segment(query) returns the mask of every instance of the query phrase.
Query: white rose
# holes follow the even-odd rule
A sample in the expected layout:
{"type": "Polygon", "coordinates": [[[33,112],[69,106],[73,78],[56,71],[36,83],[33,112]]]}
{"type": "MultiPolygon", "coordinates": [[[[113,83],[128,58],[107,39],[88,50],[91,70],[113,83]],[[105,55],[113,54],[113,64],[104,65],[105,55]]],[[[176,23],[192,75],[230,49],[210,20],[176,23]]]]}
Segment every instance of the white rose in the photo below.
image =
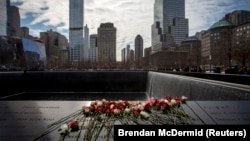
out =
{"type": "Polygon", "coordinates": [[[140,114],[143,116],[141,117],[148,118],[149,118],[149,114],[146,112],[145,111],[141,111],[140,114]]]}
{"type": "Polygon", "coordinates": [[[68,133],[69,128],[67,124],[62,124],[64,125],[61,125],[60,129],[58,130],[62,136],[63,135],[64,135],[68,133]]]}
{"type": "Polygon", "coordinates": [[[114,112],[115,114],[119,114],[120,112],[120,110],[119,109],[115,109],[114,112]]]}
{"type": "Polygon", "coordinates": [[[98,101],[97,104],[98,108],[100,106],[102,106],[103,102],[102,101],[98,101]]]}
{"type": "Polygon", "coordinates": [[[125,113],[130,113],[131,111],[131,109],[129,108],[125,108],[124,112],[125,110],[125,113]]]}
{"type": "Polygon", "coordinates": [[[177,104],[177,103],[175,99],[171,99],[171,103],[170,101],[171,105],[173,105],[177,104]]]}

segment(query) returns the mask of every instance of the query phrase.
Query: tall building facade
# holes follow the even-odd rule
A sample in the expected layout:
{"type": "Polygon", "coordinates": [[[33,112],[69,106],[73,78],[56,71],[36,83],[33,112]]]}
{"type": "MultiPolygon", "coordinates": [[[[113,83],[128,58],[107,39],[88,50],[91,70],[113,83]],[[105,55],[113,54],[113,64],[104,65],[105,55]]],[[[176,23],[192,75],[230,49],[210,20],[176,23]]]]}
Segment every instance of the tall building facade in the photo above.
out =
{"type": "Polygon", "coordinates": [[[90,37],[90,41],[89,56],[89,61],[92,62],[97,62],[97,58],[98,60],[97,55],[98,48],[97,45],[97,34],[91,34],[90,37]]]}
{"type": "Polygon", "coordinates": [[[195,36],[191,36],[186,39],[187,40],[182,41],[181,45],[180,45],[178,50],[182,52],[187,52],[187,61],[189,64],[187,65],[196,66],[200,66],[201,62],[201,40],[197,39],[199,38],[195,36]]]}
{"type": "Polygon", "coordinates": [[[141,35],[137,35],[135,39],[135,60],[137,60],[143,57],[143,39],[141,35]]]}
{"type": "Polygon", "coordinates": [[[8,9],[10,5],[10,0],[0,0],[0,35],[5,35],[5,37],[8,33],[8,9]]]}
{"type": "Polygon", "coordinates": [[[121,60],[122,62],[126,62],[125,58],[126,52],[126,48],[123,48],[121,51],[121,60]]]}
{"type": "Polygon", "coordinates": [[[98,62],[103,66],[108,67],[117,65],[116,64],[116,32],[117,30],[113,23],[101,23],[100,27],[98,29],[98,40],[97,44],[98,48],[98,62]]]}
{"type": "Polygon", "coordinates": [[[250,21],[249,23],[238,26],[233,29],[232,36],[232,40],[228,40],[231,41],[232,41],[232,47],[231,51],[232,51],[231,55],[232,55],[231,61],[231,65],[249,66],[250,66],[250,21]]]}
{"type": "Polygon", "coordinates": [[[20,29],[20,33],[21,35],[20,36],[25,38],[29,38],[30,37],[29,32],[29,28],[27,27],[21,27],[20,29]]]}
{"type": "Polygon", "coordinates": [[[46,50],[48,66],[48,68],[65,67],[69,59],[68,48],[68,40],[65,36],[60,34],[60,33],[50,30],[46,32],[40,32],[40,39],[44,42],[46,50]]]}
{"type": "Polygon", "coordinates": [[[160,25],[160,22],[155,22],[152,26],[152,32],[151,30],[152,39],[151,37],[152,43],[151,41],[152,45],[152,49],[150,54],[156,53],[156,52],[165,50],[169,50],[169,48],[173,48],[176,47],[176,42],[175,44],[174,39],[172,35],[168,33],[164,33],[163,35],[162,29],[160,25]]]}
{"type": "Polygon", "coordinates": [[[15,6],[9,6],[8,11],[8,31],[7,35],[11,36],[15,36],[29,39],[35,38],[33,36],[29,35],[29,28],[27,27],[21,27],[21,19],[20,15],[19,8],[15,6]]]}
{"type": "Polygon", "coordinates": [[[132,48],[129,53],[129,63],[132,64],[133,64],[133,63],[135,59],[135,52],[132,48]]]}
{"type": "Polygon", "coordinates": [[[90,41],[89,36],[89,29],[87,25],[84,27],[84,39],[83,54],[83,60],[88,61],[89,54],[88,56],[89,53],[88,52],[90,44],[89,46],[89,39],[90,41]]]}
{"type": "MultiPolygon", "coordinates": [[[[185,18],[185,0],[155,0],[154,7],[154,25],[156,26],[152,26],[152,30],[153,32],[154,28],[155,28],[162,31],[158,31],[158,35],[154,33],[152,33],[152,40],[154,40],[154,38],[158,38],[156,36],[161,36],[159,41],[157,42],[162,42],[161,40],[165,41],[164,37],[166,38],[170,38],[169,35],[173,37],[174,43],[178,45],[184,40],[188,37],[188,19],[185,18]],[[159,35],[159,33],[160,32],[161,32],[161,34],[159,35]],[[156,23],[159,22],[158,24],[156,23]]],[[[153,51],[154,49],[154,44],[153,46],[153,51]]],[[[164,46],[162,48],[166,47],[168,46],[164,46]]],[[[166,45],[168,44],[170,43],[166,43],[166,45]]]]}
{"type": "Polygon", "coordinates": [[[148,47],[144,49],[144,57],[146,57],[150,56],[152,49],[152,47],[148,47]]]}
{"type": "Polygon", "coordinates": [[[21,21],[20,17],[19,8],[15,6],[10,6],[9,11],[9,31],[11,36],[19,36],[20,38],[21,34],[20,25],[21,25],[20,22],[21,21]]]}
{"type": "Polygon", "coordinates": [[[130,56],[130,45],[128,44],[125,51],[125,61],[128,62],[129,62],[130,56]]]}
{"type": "Polygon", "coordinates": [[[230,22],[235,26],[244,25],[242,24],[250,23],[250,11],[242,10],[238,10],[234,11],[231,13],[226,14],[224,18],[222,18],[230,22]]]}
{"type": "Polygon", "coordinates": [[[70,60],[73,61],[85,61],[83,55],[84,57],[84,47],[83,49],[84,43],[84,0],[69,0],[69,38],[70,56],[70,60]]]}
{"type": "Polygon", "coordinates": [[[231,55],[232,45],[232,34],[233,24],[226,20],[220,20],[212,25],[208,30],[202,33],[201,48],[201,63],[203,67],[203,69],[208,70],[209,70],[211,66],[222,67],[226,67],[230,66],[231,55]]]}

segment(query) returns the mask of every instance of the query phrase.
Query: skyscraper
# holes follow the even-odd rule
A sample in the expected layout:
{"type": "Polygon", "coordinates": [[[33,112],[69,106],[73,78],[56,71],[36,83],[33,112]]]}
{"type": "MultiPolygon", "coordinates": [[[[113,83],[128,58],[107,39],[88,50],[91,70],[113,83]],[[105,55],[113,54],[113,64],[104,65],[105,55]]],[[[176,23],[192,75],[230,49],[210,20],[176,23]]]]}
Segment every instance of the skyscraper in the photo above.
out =
{"type": "Polygon", "coordinates": [[[132,64],[134,62],[135,58],[135,52],[132,48],[129,53],[129,63],[132,64]]]}
{"type": "Polygon", "coordinates": [[[84,27],[84,39],[83,54],[83,60],[88,61],[88,60],[89,54],[88,56],[89,53],[88,52],[90,44],[89,43],[89,29],[87,25],[84,27]]]}
{"type": "Polygon", "coordinates": [[[93,34],[91,35],[90,36],[90,41],[89,56],[89,61],[92,62],[97,62],[97,48],[98,50],[97,45],[97,34],[93,34]]]}
{"type": "Polygon", "coordinates": [[[142,35],[137,35],[135,39],[135,60],[137,60],[143,57],[143,40],[141,36],[142,35]]]}
{"type": "Polygon", "coordinates": [[[21,26],[20,21],[20,17],[19,8],[15,6],[10,6],[9,9],[9,17],[8,15],[9,20],[9,24],[10,28],[9,26],[10,34],[12,36],[21,36],[20,31],[20,24],[21,26]]]}
{"type": "MultiPolygon", "coordinates": [[[[188,19],[185,18],[185,0],[155,0],[154,9],[154,24],[156,24],[156,22],[159,22],[158,26],[159,25],[162,31],[162,34],[166,34],[166,36],[170,35],[173,37],[174,41],[177,45],[181,43],[184,39],[188,37],[188,19]]],[[[154,36],[161,36],[159,35],[151,35],[154,36]]],[[[157,26],[152,26],[152,28],[155,27],[157,26]]]]}
{"type": "Polygon", "coordinates": [[[8,33],[8,9],[10,5],[8,4],[10,4],[10,0],[0,0],[0,35],[5,35],[5,37],[8,33]]]}
{"type": "Polygon", "coordinates": [[[129,62],[130,56],[130,45],[128,44],[125,51],[125,61],[128,62],[129,62]]]}
{"type": "Polygon", "coordinates": [[[84,47],[83,49],[84,43],[84,0],[69,0],[69,38],[70,56],[70,60],[73,61],[86,61],[88,60],[84,60],[84,47]]]}
{"type": "Polygon", "coordinates": [[[122,62],[126,62],[125,58],[126,52],[126,48],[123,48],[121,51],[121,60],[122,62]]]}
{"type": "Polygon", "coordinates": [[[113,23],[101,23],[100,27],[98,29],[98,40],[97,44],[98,48],[98,62],[102,64],[102,65],[106,67],[107,66],[112,66],[116,65],[116,28],[115,28],[113,23]]]}

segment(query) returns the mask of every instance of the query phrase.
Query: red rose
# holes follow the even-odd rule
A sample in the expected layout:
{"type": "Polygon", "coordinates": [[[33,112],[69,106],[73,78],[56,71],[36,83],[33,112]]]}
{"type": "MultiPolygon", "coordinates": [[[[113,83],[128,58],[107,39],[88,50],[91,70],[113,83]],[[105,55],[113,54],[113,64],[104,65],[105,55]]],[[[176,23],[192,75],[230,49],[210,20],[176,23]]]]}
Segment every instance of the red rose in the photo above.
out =
{"type": "Polygon", "coordinates": [[[171,96],[166,96],[166,99],[169,101],[172,99],[171,96]]]}
{"type": "Polygon", "coordinates": [[[109,114],[111,111],[110,109],[107,109],[106,112],[107,113],[109,114]]]}
{"type": "Polygon", "coordinates": [[[78,130],[79,128],[77,119],[73,119],[69,122],[71,123],[69,124],[71,129],[74,131],[78,130]]]}
{"type": "Polygon", "coordinates": [[[163,102],[161,106],[163,109],[167,109],[169,106],[169,104],[164,102],[163,102]]]}
{"type": "Polygon", "coordinates": [[[135,115],[135,116],[139,114],[139,111],[137,110],[133,110],[133,115],[135,115]]]}
{"type": "Polygon", "coordinates": [[[155,102],[155,106],[158,108],[160,108],[161,105],[159,101],[158,100],[155,102]]]}
{"type": "Polygon", "coordinates": [[[124,106],[120,105],[118,107],[119,110],[123,110],[124,108],[124,106]]]}
{"type": "Polygon", "coordinates": [[[149,109],[151,105],[150,103],[146,103],[145,105],[145,109],[149,110],[149,109]]]}

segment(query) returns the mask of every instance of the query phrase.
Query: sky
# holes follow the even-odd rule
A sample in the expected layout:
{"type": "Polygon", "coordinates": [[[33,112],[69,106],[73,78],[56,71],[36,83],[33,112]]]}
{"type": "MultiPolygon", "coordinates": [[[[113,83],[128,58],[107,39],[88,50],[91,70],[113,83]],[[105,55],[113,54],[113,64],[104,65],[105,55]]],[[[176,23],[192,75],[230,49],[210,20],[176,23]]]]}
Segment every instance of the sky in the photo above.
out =
{"type": "MultiPolygon", "coordinates": [[[[121,50],[130,44],[131,49],[134,49],[134,39],[139,33],[142,37],[144,42],[144,48],[151,47],[151,27],[154,18],[153,16],[154,0],[85,0],[84,13],[84,25],[88,25],[90,34],[96,34],[97,30],[101,23],[112,22],[117,29],[117,61],[121,61],[121,50]]],[[[44,32],[51,29],[56,32],[60,33],[68,38],[69,34],[68,32],[69,26],[69,0],[11,0],[11,5],[16,5],[19,9],[21,20],[21,26],[26,26],[30,28],[30,34],[36,37],[39,37],[40,32],[44,32]]],[[[185,0],[185,16],[189,21],[189,36],[193,36],[197,32],[208,29],[213,24],[221,19],[225,14],[230,13],[236,10],[250,10],[250,0],[185,0]]]]}

